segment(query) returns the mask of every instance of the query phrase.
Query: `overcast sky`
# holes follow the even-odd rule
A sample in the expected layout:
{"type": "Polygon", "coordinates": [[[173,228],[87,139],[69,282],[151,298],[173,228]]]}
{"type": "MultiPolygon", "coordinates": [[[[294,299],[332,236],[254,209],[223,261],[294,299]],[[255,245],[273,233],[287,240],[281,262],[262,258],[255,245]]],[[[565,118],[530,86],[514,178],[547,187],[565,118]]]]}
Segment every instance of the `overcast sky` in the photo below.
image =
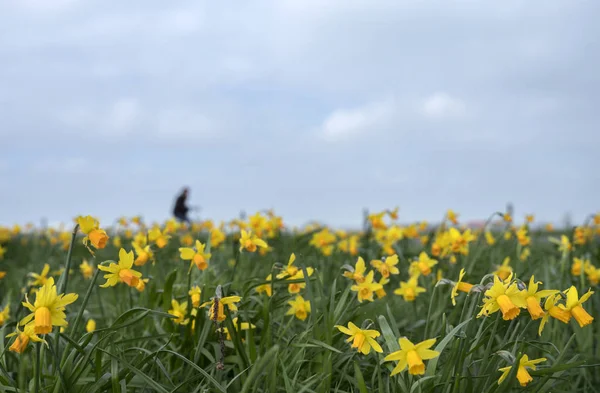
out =
{"type": "Polygon", "coordinates": [[[106,222],[120,215],[141,214],[151,219],[168,218],[175,193],[185,184],[192,188],[190,203],[202,206],[202,215],[221,219],[272,207],[293,225],[316,219],[335,225],[358,226],[364,206],[374,210],[399,205],[401,220],[438,220],[447,208],[454,208],[466,219],[483,219],[512,201],[518,216],[533,212],[540,220],[559,221],[569,211],[576,221],[598,210],[600,148],[600,1],[516,1],[288,0],[228,2],[216,1],[1,0],[0,9],[0,223],[36,221],[45,216],[50,222],[65,221],[78,214],[95,214],[106,222]]]}

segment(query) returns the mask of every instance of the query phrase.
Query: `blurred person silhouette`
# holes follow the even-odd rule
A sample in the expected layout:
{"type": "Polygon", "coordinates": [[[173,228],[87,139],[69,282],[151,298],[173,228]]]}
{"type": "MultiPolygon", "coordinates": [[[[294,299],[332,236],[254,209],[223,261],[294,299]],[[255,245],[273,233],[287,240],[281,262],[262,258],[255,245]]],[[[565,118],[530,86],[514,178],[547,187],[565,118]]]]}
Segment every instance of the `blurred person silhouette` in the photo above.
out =
{"type": "Polygon", "coordinates": [[[189,187],[184,187],[182,191],[176,199],[175,204],[173,210],[173,215],[181,222],[187,222],[188,224],[191,222],[188,216],[188,213],[190,209],[187,204],[187,200],[189,193],[189,187]]]}

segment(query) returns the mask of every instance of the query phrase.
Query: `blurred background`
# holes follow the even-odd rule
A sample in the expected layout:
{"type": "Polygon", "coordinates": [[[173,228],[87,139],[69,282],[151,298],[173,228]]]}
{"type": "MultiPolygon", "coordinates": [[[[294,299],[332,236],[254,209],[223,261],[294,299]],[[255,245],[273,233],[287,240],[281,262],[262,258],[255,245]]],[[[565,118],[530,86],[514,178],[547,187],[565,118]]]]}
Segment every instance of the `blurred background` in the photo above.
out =
{"type": "Polygon", "coordinates": [[[526,213],[536,213],[536,221],[561,223],[567,215],[576,222],[598,209],[599,174],[600,26],[600,1],[415,1],[295,0],[236,2],[191,1],[7,0],[0,1],[0,224],[35,222],[68,222],[77,214],[93,214],[108,223],[119,216],[140,214],[153,221],[170,217],[173,200],[184,185],[191,188],[189,204],[203,207],[198,216],[221,220],[271,207],[289,223],[297,226],[313,219],[340,227],[360,227],[364,208],[378,210],[400,206],[400,221],[440,220],[448,207],[460,213],[463,221],[482,220],[512,202],[518,223],[526,213]]]}

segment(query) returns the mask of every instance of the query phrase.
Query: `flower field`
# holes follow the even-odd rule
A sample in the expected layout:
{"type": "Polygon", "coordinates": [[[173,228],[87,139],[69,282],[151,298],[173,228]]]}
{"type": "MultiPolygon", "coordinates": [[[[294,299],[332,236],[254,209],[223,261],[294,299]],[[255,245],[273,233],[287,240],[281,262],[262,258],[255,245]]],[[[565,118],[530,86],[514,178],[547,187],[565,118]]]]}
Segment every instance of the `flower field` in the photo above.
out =
{"type": "Polygon", "coordinates": [[[449,210],[439,226],[423,222],[399,225],[397,208],[367,215],[362,231],[344,231],[313,224],[298,229],[286,226],[283,218],[270,211],[227,222],[149,223],[139,217],[123,218],[114,224],[100,222],[91,216],[77,216],[71,228],[0,227],[0,392],[414,392],[598,392],[600,384],[600,301],[594,291],[600,280],[600,214],[592,215],[578,227],[558,229],[537,225],[532,214],[519,220],[506,213],[494,213],[482,228],[466,228],[455,211],[449,210]]]}

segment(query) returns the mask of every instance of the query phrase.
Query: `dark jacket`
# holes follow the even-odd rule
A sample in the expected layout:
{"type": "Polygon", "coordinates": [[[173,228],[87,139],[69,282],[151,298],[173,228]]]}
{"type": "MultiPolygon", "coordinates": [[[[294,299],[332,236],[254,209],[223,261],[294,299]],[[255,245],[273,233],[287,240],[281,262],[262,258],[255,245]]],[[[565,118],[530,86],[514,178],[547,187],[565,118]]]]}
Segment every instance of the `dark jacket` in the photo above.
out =
{"type": "Polygon", "coordinates": [[[182,194],[176,199],[176,201],[173,212],[174,216],[183,218],[187,217],[187,212],[188,214],[189,209],[186,205],[186,195],[182,194]]]}

